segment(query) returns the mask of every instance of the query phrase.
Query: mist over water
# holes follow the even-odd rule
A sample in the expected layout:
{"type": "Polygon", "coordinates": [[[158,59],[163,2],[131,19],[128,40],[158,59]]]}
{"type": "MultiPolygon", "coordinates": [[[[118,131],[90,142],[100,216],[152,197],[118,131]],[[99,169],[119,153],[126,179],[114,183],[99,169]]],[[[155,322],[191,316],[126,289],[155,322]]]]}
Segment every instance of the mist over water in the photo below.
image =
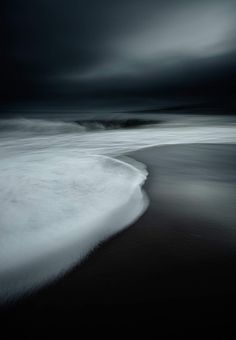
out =
{"type": "Polygon", "coordinates": [[[148,201],[141,188],[147,176],[146,166],[131,159],[117,158],[125,153],[156,145],[195,143],[236,143],[236,122],[220,121],[213,117],[198,118],[194,117],[166,121],[161,124],[150,124],[145,116],[146,121],[143,127],[132,129],[107,129],[105,125],[91,131],[86,124],[69,121],[52,121],[40,119],[18,118],[0,121],[0,283],[0,299],[4,300],[36,288],[62,274],[80,261],[95,247],[101,242],[129,225],[145,211],[148,201]]]}

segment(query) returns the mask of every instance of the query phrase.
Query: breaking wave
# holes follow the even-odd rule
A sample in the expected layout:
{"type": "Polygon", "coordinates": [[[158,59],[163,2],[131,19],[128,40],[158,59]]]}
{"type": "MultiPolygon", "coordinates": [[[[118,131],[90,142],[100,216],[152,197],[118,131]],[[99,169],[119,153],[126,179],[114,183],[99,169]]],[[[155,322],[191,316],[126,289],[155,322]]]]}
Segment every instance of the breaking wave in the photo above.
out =
{"type": "Polygon", "coordinates": [[[0,133],[23,133],[26,135],[28,134],[33,135],[47,135],[67,133],[80,133],[88,131],[104,130],[108,130],[124,128],[136,128],[142,126],[153,124],[158,124],[161,122],[159,121],[140,119],[117,119],[113,120],[105,119],[87,120],[85,119],[72,122],[54,121],[39,119],[16,118],[14,119],[5,119],[0,120],[0,133]]]}
{"type": "Polygon", "coordinates": [[[40,119],[36,119],[16,118],[17,119],[0,120],[0,133],[8,134],[12,132],[13,134],[19,133],[23,133],[26,135],[30,134],[31,135],[48,135],[66,133],[75,133],[82,132],[86,131],[86,127],[72,122],[54,121],[48,121],[40,119]]]}

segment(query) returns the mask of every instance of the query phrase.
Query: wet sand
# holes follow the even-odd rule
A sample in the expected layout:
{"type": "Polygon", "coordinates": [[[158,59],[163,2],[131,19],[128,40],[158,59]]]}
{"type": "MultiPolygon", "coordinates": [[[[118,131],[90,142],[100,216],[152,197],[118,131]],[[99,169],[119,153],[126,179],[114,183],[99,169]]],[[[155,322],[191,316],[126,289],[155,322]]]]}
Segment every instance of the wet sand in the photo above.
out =
{"type": "Polygon", "coordinates": [[[28,326],[39,323],[43,327],[49,324],[63,319],[62,323],[89,328],[91,324],[95,327],[109,329],[116,332],[124,332],[122,339],[130,332],[134,334],[145,334],[145,338],[151,338],[151,331],[162,339],[171,334],[186,336],[191,340],[196,335],[210,339],[228,339],[235,334],[236,310],[236,212],[236,145],[193,144],[156,147],[134,152],[129,156],[147,165],[149,175],[145,188],[150,200],[150,205],[146,212],[136,223],[95,250],[81,265],[74,269],[63,278],[34,294],[2,309],[7,322],[16,322],[23,327],[26,319],[28,326]]]}

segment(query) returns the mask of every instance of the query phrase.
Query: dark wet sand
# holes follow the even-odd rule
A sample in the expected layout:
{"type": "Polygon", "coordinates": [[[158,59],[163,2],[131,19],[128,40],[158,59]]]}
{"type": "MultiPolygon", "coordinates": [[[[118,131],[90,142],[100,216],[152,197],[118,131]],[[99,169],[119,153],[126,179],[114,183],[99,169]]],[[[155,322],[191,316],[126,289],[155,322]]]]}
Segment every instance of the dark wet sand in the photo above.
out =
{"type": "Polygon", "coordinates": [[[46,327],[55,323],[56,329],[65,324],[70,330],[74,327],[100,330],[111,329],[112,338],[119,334],[122,340],[131,333],[134,337],[138,334],[145,338],[151,338],[151,332],[161,339],[169,336],[204,339],[231,339],[236,333],[236,212],[236,145],[195,144],[155,147],[132,153],[132,157],[146,164],[150,175],[145,187],[150,199],[150,205],[147,211],[136,223],[95,250],[83,263],[57,282],[7,308],[4,312],[7,322],[16,323],[22,327],[46,327]]]}

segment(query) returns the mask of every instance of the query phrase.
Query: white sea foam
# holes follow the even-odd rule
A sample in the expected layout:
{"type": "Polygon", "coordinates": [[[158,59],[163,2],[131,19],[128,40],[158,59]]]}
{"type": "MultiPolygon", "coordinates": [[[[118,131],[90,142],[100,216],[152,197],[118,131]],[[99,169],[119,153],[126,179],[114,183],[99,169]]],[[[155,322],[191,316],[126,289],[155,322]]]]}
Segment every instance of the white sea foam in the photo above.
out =
{"type": "Polygon", "coordinates": [[[51,279],[81,259],[100,242],[114,233],[120,230],[139,216],[145,208],[145,202],[143,194],[140,188],[146,177],[145,171],[138,170],[132,166],[103,156],[80,157],[76,159],[69,156],[48,154],[44,157],[35,155],[27,159],[9,160],[0,166],[1,178],[0,182],[1,192],[1,228],[0,251],[0,273],[1,283],[0,296],[5,297],[39,285],[46,280],[51,279]]]}
{"type": "Polygon", "coordinates": [[[153,145],[205,142],[211,143],[236,142],[236,128],[233,124],[229,126],[163,127],[141,128],[133,130],[123,130],[88,132],[76,124],[70,123],[15,119],[14,121],[0,121],[1,136],[0,144],[0,299],[6,299],[36,288],[63,273],[81,260],[99,243],[130,224],[142,214],[147,205],[147,200],[141,188],[147,174],[144,166],[137,162],[126,159],[118,160],[111,157],[121,155],[127,152],[153,145]]]}

